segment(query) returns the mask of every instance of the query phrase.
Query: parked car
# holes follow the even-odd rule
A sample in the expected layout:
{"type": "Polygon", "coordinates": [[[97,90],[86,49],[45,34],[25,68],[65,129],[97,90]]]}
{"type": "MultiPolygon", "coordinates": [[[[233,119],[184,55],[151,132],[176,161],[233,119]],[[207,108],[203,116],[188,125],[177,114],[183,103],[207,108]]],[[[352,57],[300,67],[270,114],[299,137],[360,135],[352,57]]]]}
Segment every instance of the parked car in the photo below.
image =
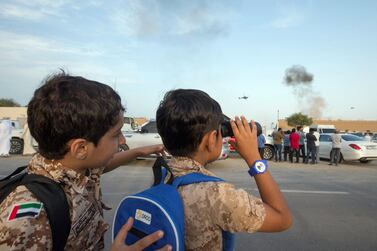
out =
{"type": "MultiPolygon", "coordinates": [[[[126,150],[149,145],[159,144],[163,144],[161,137],[158,133],[157,129],[156,120],[150,120],[142,125],[139,131],[132,132],[128,131],[123,133],[124,137],[125,135],[126,143],[120,146],[121,150],[126,150]]],[[[229,151],[228,142],[223,140],[222,151],[218,159],[224,159],[228,157],[229,151]]],[[[150,157],[157,157],[154,153],[150,157]]],[[[171,158],[170,154],[167,153],[167,156],[171,158]]]]}
{"type": "MultiPolygon", "coordinates": [[[[10,120],[11,122],[12,127],[11,146],[9,154],[22,154],[23,150],[24,142],[22,137],[23,133],[23,127],[22,129],[18,120],[10,120]]],[[[0,124],[2,121],[4,120],[0,120],[0,124]]]]}
{"type": "Polygon", "coordinates": [[[335,133],[336,129],[334,125],[326,125],[316,124],[312,124],[308,129],[308,127],[304,127],[304,132],[309,133],[309,129],[314,129],[316,131],[320,133],[335,133]]]}
{"type": "MultiPolygon", "coordinates": [[[[368,163],[370,160],[377,159],[377,143],[365,141],[362,137],[359,137],[355,135],[349,134],[340,134],[342,139],[341,148],[341,153],[340,160],[353,161],[357,160],[363,163],[368,163]]],[[[331,155],[332,146],[331,135],[333,134],[321,134],[319,139],[320,143],[319,148],[319,157],[329,159],[331,155]]]]}
{"type": "Polygon", "coordinates": [[[359,137],[363,137],[365,135],[361,132],[352,132],[348,134],[354,135],[359,137]]]}

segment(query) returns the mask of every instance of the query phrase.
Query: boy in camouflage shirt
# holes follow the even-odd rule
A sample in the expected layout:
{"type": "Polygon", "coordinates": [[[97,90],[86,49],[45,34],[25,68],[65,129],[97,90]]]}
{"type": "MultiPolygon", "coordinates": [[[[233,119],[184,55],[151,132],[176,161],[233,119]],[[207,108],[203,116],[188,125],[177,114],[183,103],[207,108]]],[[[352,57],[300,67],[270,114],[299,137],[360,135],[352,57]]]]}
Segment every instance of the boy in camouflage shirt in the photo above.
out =
{"type": "MultiPolygon", "coordinates": [[[[253,176],[257,184],[261,198],[248,194],[244,189],[236,189],[232,184],[225,182],[202,182],[179,187],[179,191],[184,204],[185,224],[185,250],[190,251],[209,250],[222,250],[222,230],[233,232],[272,232],[283,231],[291,226],[291,215],[283,196],[268,170],[263,172],[253,176]]],[[[199,90],[179,89],[168,92],[160,104],[156,114],[157,128],[167,150],[173,155],[173,159],[169,162],[169,166],[173,173],[174,177],[196,172],[212,176],[216,176],[205,168],[207,164],[217,159],[221,152],[223,139],[221,134],[220,125],[223,120],[223,115],[219,104],[207,94],[199,90]]],[[[237,118],[231,124],[236,140],[235,148],[246,162],[248,168],[257,163],[262,163],[258,150],[256,129],[252,131],[245,117],[237,118]]],[[[252,128],[256,128],[254,121],[252,128]]]]}
{"type": "MultiPolygon", "coordinates": [[[[140,156],[163,151],[163,145],[158,145],[133,149],[125,152],[118,152],[119,145],[126,142],[121,131],[124,120],[123,115],[124,111],[119,95],[110,87],[104,84],[79,77],[66,75],[64,72],[46,79],[43,85],[36,90],[33,97],[28,105],[28,122],[31,134],[39,144],[39,153],[33,156],[28,166],[28,173],[43,175],[59,183],[65,192],[70,211],[71,229],[65,246],[63,250],[102,250],[104,246],[103,238],[105,231],[110,227],[104,220],[103,213],[103,206],[100,189],[100,178],[103,173],[110,171],[140,156]]],[[[16,187],[0,205],[0,250],[52,250],[52,238],[50,225],[43,205],[24,185],[16,187]]],[[[125,236],[132,226],[133,219],[129,219],[118,235],[111,250],[141,250],[162,237],[163,233],[158,231],[148,236],[131,246],[126,246],[124,242],[125,236]]],[[[171,246],[166,246],[162,250],[170,250],[171,246]]]]}

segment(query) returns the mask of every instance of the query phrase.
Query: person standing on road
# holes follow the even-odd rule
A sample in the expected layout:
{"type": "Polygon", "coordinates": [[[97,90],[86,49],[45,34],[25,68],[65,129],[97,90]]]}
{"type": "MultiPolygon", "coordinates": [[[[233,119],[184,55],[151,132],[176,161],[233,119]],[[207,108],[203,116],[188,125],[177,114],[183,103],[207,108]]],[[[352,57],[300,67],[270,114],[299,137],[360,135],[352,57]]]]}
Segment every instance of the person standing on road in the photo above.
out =
{"type": "Polygon", "coordinates": [[[11,147],[12,127],[11,121],[8,119],[4,119],[0,124],[0,156],[3,157],[8,157],[9,155],[10,149],[11,147]]]}
{"type": "Polygon", "coordinates": [[[281,128],[279,128],[277,132],[274,133],[273,138],[274,142],[275,156],[275,161],[281,161],[282,149],[282,145],[283,139],[284,137],[283,132],[281,128]]]}
{"type": "Polygon", "coordinates": [[[290,148],[291,146],[290,153],[290,162],[293,163],[293,153],[295,153],[296,157],[296,163],[300,162],[299,161],[299,143],[300,137],[298,133],[296,133],[296,129],[294,128],[293,128],[290,135],[289,140],[290,138],[290,148]]]}
{"type": "Polygon", "coordinates": [[[302,163],[305,163],[306,157],[305,148],[305,144],[306,134],[303,130],[303,128],[302,126],[298,126],[297,129],[298,133],[300,137],[299,142],[299,151],[302,156],[302,163]]]}
{"type": "Polygon", "coordinates": [[[266,142],[265,138],[263,134],[261,134],[257,137],[258,145],[258,150],[260,155],[262,159],[264,158],[264,154],[265,142],[266,142]]]}
{"type": "Polygon", "coordinates": [[[284,133],[284,142],[283,140],[284,148],[284,161],[287,161],[290,155],[290,141],[289,139],[291,131],[289,130],[284,133]]]}
{"type": "Polygon", "coordinates": [[[316,160],[315,162],[318,164],[320,160],[319,155],[319,147],[320,143],[319,141],[320,135],[318,131],[316,129],[313,133],[317,140],[315,142],[316,152],[315,156],[316,160]]]}
{"type": "Polygon", "coordinates": [[[331,157],[331,159],[329,165],[333,165],[334,164],[337,166],[340,161],[340,157],[341,141],[342,143],[341,137],[338,130],[337,129],[333,135],[331,135],[332,144],[331,157]]]}
{"type": "Polygon", "coordinates": [[[367,130],[364,136],[364,140],[370,142],[372,138],[370,135],[370,130],[367,130]]]}
{"type": "Polygon", "coordinates": [[[316,152],[316,148],[315,143],[317,140],[316,136],[314,134],[314,129],[312,128],[311,127],[308,134],[306,134],[307,146],[307,154],[305,163],[308,164],[309,160],[309,155],[311,159],[311,164],[315,164],[316,152]]]}

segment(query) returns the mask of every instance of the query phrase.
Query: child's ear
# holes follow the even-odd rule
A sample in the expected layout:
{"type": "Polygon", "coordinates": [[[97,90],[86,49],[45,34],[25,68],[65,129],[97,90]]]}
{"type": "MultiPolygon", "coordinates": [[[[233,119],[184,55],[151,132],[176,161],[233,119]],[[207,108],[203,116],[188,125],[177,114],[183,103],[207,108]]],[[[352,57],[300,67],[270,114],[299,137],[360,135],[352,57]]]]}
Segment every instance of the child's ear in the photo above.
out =
{"type": "Polygon", "coordinates": [[[207,135],[208,135],[207,141],[208,139],[208,143],[207,146],[209,151],[212,152],[216,150],[216,147],[217,143],[216,145],[218,138],[218,131],[216,130],[212,130],[214,131],[210,131],[207,135]]]}
{"type": "Polygon", "coordinates": [[[73,157],[77,159],[82,160],[86,159],[86,158],[88,154],[88,144],[89,142],[87,140],[79,138],[80,139],[74,139],[70,141],[68,147],[69,147],[69,151],[73,157]]]}

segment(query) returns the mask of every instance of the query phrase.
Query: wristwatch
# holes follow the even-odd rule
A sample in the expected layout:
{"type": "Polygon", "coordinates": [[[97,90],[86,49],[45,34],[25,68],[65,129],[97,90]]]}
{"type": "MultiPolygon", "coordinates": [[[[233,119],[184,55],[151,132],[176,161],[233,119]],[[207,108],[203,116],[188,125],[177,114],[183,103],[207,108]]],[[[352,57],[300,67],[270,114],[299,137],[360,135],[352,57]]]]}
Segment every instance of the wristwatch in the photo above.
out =
{"type": "Polygon", "coordinates": [[[268,167],[268,164],[266,160],[258,160],[254,162],[254,163],[250,168],[248,172],[251,176],[254,176],[258,174],[261,174],[267,171],[268,167]]]}

